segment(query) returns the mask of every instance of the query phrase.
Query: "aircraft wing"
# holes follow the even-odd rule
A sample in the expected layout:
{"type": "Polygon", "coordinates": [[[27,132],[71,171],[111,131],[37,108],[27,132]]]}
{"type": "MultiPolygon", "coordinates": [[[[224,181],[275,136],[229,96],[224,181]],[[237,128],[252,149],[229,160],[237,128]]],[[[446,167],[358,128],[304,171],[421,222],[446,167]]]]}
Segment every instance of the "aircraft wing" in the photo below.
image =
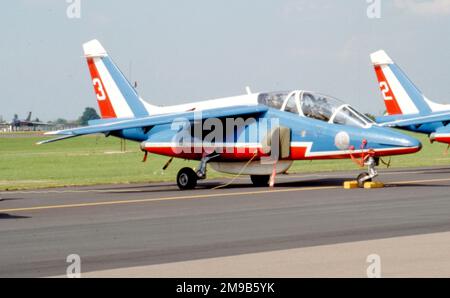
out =
{"type": "MultiPolygon", "coordinates": [[[[91,134],[102,133],[108,133],[125,129],[140,128],[150,128],[156,125],[160,125],[172,123],[175,120],[193,121],[196,120],[197,114],[200,112],[190,111],[189,112],[152,116],[133,119],[121,120],[94,125],[72,129],[49,132],[45,135],[62,135],[64,136],[53,139],[39,142],[36,144],[43,144],[62,140],[74,137],[91,134]]],[[[268,106],[258,105],[253,106],[239,106],[206,110],[201,111],[201,119],[234,117],[248,115],[256,115],[264,113],[268,110],[268,106]]]]}
{"type": "Polygon", "coordinates": [[[413,125],[419,125],[434,122],[450,122],[450,112],[445,112],[447,113],[442,113],[425,116],[412,117],[410,118],[388,121],[382,123],[378,123],[382,126],[395,127],[401,127],[413,125]]]}
{"type": "Polygon", "coordinates": [[[36,126],[48,126],[52,125],[52,124],[40,122],[27,122],[29,123],[36,126]]]}

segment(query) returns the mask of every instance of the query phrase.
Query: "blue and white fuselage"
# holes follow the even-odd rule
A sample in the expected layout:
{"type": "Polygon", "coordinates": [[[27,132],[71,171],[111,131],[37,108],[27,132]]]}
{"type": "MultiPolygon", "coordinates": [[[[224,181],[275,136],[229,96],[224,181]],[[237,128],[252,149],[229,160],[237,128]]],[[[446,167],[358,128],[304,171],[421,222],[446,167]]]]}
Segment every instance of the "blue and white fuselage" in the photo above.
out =
{"type": "MultiPolygon", "coordinates": [[[[90,126],[48,133],[63,136],[57,139],[40,142],[44,143],[87,134],[101,133],[139,142],[143,151],[172,157],[201,160],[204,167],[206,162],[219,171],[252,175],[252,182],[255,175],[267,176],[275,172],[280,173],[286,172],[295,160],[354,158],[371,152],[374,157],[413,153],[419,151],[421,147],[420,142],[413,138],[387,128],[381,127],[350,106],[332,97],[314,92],[298,90],[262,93],[248,93],[243,95],[172,106],[157,106],[149,104],[140,98],[136,91],[123,75],[97,40],[84,44],[84,50],[102,119],[90,122],[90,126]],[[267,158],[277,156],[273,163],[261,162],[267,158]]],[[[183,174],[179,177],[179,185],[183,183],[183,174]]],[[[187,178],[191,173],[183,172],[187,178]]]]}

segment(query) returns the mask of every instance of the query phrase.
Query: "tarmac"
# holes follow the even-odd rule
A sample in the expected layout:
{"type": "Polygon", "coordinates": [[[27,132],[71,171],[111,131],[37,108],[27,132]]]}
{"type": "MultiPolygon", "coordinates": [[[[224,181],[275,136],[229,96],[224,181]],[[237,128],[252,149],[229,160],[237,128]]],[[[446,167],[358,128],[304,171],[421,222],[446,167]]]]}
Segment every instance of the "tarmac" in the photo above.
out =
{"type": "Polygon", "coordinates": [[[304,277],[313,276],[336,277],[355,276],[364,277],[368,266],[367,257],[372,254],[380,255],[383,276],[450,276],[450,167],[382,170],[378,179],[386,184],[386,188],[345,190],[342,186],[344,181],[353,179],[359,172],[342,172],[307,174],[294,174],[277,177],[275,188],[254,188],[246,177],[222,189],[212,189],[229,181],[225,179],[200,181],[197,189],[190,191],[179,191],[174,183],[159,183],[76,187],[0,193],[0,271],[0,277],[35,277],[64,276],[69,265],[66,261],[67,255],[76,254],[80,255],[82,275],[86,277],[200,277],[304,277]]]}

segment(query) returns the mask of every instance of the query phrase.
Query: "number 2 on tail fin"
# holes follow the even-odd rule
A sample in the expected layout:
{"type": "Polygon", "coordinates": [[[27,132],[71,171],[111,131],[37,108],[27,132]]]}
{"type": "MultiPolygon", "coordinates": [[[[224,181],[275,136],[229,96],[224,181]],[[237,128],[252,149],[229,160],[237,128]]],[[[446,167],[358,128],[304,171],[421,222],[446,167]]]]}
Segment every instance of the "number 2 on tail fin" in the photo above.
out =
{"type": "Polygon", "coordinates": [[[388,85],[385,81],[381,81],[379,85],[380,85],[380,89],[381,89],[384,100],[393,100],[393,97],[387,94],[390,92],[390,89],[388,85]]]}

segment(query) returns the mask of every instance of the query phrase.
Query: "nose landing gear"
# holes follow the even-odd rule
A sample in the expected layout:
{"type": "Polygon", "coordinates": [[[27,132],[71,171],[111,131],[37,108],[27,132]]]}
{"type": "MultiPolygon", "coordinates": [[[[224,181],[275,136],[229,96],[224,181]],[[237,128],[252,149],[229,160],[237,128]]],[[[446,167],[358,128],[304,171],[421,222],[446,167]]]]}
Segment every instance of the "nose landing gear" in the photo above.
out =
{"type": "Polygon", "coordinates": [[[371,153],[370,153],[364,161],[364,166],[365,164],[368,168],[368,172],[364,172],[358,175],[357,179],[358,185],[360,188],[364,187],[364,183],[367,182],[371,182],[373,178],[374,178],[379,175],[378,174],[376,167],[379,163],[379,159],[374,157],[371,153]]]}

